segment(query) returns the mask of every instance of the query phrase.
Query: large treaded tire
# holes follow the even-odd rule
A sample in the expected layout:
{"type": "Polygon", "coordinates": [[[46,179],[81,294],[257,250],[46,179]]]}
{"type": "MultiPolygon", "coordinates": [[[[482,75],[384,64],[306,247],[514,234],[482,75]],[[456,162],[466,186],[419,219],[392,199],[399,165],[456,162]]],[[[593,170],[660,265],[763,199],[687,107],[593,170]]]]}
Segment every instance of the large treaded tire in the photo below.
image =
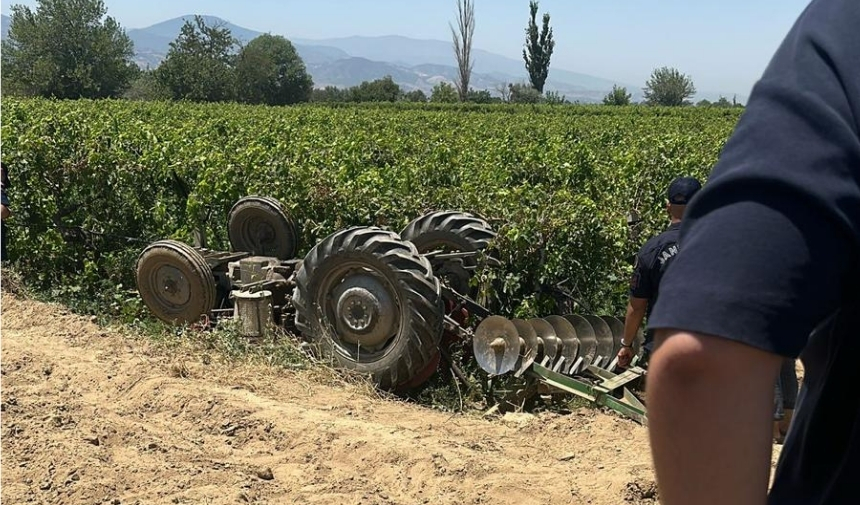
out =
{"type": "MultiPolygon", "coordinates": [[[[426,254],[438,249],[461,252],[473,252],[488,249],[496,238],[496,234],[486,220],[469,213],[449,210],[432,212],[419,217],[408,224],[400,234],[403,239],[412,242],[421,254],[426,254]]],[[[450,261],[431,261],[435,273],[448,281],[457,292],[474,296],[473,290],[468,287],[472,272],[477,265],[476,259],[472,257],[461,260],[465,270],[450,261]]]]}
{"type": "Polygon", "coordinates": [[[336,366],[371,375],[376,386],[384,390],[396,390],[409,383],[438,355],[444,320],[443,303],[439,281],[433,274],[428,260],[419,254],[414,245],[392,232],[373,227],[356,227],[337,232],[324,239],[307,254],[296,276],[293,303],[296,310],[296,326],[324,358],[332,358],[336,366]],[[395,317],[390,333],[372,349],[364,350],[362,343],[349,340],[337,328],[345,323],[347,311],[338,312],[340,300],[335,299],[339,290],[360,278],[370,278],[391,298],[384,309],[385,317],[395,317]]]}
{"type": "Polygon", "coordinates": [[[216,297],[216,284],[212,270],[200,253],[186,244],[172,240],[161,240],[148,245],[140,254],[136,263],[136,282],[139,294],[146,305],[158,319],[171,324],[182,325],[198,322],[203,315],[208,315],[214,306],[216,297]]]}
{"type": "Polygon", "coordinates": [[[234,251],[248,252],[253,255],[275,257],[282,260],[292,259],[296,254],[299,244],[298,231],[295,221],[288,215],[280,201],[270,197],[256,196],[252,195],[239,199],[230,210],[228,217],[228,235],[231,246],[234,251]]]}

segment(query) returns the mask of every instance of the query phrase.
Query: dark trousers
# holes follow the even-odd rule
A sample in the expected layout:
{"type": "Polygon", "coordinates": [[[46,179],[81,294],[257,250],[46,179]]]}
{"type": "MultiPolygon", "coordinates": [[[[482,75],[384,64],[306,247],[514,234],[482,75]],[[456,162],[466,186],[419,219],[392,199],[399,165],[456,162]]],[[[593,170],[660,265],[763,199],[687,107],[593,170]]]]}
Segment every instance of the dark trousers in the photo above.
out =
{"type": "Polygon", "coordinates": [[[795,365],[795,359],[783,359],[775,390],[775,403],[774,420],[780,420],[784,418],[784,409],[794,410],[795,408],[798,395],[798,382],[795,365]]]}

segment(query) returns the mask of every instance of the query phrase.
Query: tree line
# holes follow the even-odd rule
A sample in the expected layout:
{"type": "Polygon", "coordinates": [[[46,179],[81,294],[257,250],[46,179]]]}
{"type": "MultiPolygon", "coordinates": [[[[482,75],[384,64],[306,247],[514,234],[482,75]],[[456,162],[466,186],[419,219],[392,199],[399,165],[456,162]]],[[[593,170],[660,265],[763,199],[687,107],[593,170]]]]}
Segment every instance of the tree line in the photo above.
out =
{"type": "Polygon", "coordinates": [[[313,81],[291,42],[283,37],[266,33],[241,46],[227,28],[208,25],[201,15],[185,22],[161,64],[155,69],[140,69],[133,61],[134,51],[132,41],[116,21],[109,16],[102,0],[40,0],[35,11],[23,5],[12,5],[8,39],[2,43],[3,93],[52,97],[62,99],[92,98],[171,99],[203,102],[232,101],[256,104],[285,105],[309,100],[313,87],[313,81]]]}
{"type": "MultiPolygon", "coordinates": [[[[537,0],[529,0],[529,20],[525,31],[526,39],[523,51],[523,57],[531,84],[503,85],[499,91],[503,101],[532,103],[543,101],[554,103],[566,103],[565,97],[548,93],[544,97],[544,89],[549,73],[549,67],[555,44],[550,24],[551,18],[549,13],[543,13],[541,28],[538,28],[537,19],[539,4],[537,0]],[[509,100],[510,94],[514,94],[514,100],[509,100]]],[[[643,105],[680,106],[693,105],[689,99],[697,92],[691,77],[683,74],[675,68],[662,67],[654,70],[643,89],[644,96],[643,105]]],[[[475,15],[474,0],[457,0],[458,28],[451,27],[454,51],[458,67],[457,91],[464,102],[468,96],[469,84],[474,63],[471,57],[471,47],[475,26],[475,15]]],[[[604,105],[624,106],[633,104],[632,95],[626,88],[614,85],[612,90],[601,100],[604,105]]],[[[702,100],[695,105],[699,106],[728,107],[742,107],[735,99],[731,102],[722,96],[717,102],[702,100]]]]}
{"type": "MultiPolygon", "coordinates": [[[[282,36],[263,34],[243,45],[224,26],[209,26],[201,15],[185,22],[163,61],[154,69],[142,69],[135,64],[133,43],[124,30],[107,12],[103,0],[38,0],[35,11],[23,5],[12,5],[8,39],[2,43],[3,93],[66,99],[87,98],[115,98],[209,102],[231,101],[254,104],[287,105],[303,102],[387,102],[401,101],[449,103],[456,102],[491,103],[567,103],[566,97],[545,88],[555,44],[549,14],[545,12],[538,26],[538,1],[530,0],[522,57],[530,82],[500,84],[494,91],[473,89],[470,85],[474,61],[472,46],[475,23],[474,0],[457,0],[457,23],[451,29],[458,74],[453,84],[443,81],[436,84],[429,94],[419,89],[405,91],[389,76],[346,88],[330,86],[315,89],[313,79],[292,43],[282,36]]],[[[691,78],[674,69],[663,67],[654,71],[644,89],[645,105],[689,105],[695,89],[691,78]]],[[[606,105],[629,105],[633,96],[624,88],[616,86],[602,99],[606,105]]],[[[722,99],[713,103],[702,101],[698,105],[725,107],[739,104],[722,99]]]]}

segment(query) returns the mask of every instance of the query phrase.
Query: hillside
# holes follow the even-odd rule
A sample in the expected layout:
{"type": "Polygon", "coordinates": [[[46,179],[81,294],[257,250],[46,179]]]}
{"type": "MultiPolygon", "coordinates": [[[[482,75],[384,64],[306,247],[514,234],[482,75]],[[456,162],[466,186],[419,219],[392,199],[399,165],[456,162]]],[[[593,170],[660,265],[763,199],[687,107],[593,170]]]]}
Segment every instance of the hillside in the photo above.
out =
{"type": "MultiPolygon", "coordinates": [[[[389,75],[406,90],[419,89],[429,93],[434,85],[443,80],[453,82],[457,73],[450,42],[435,40],[422,40],[399,36],[381,36],[377,37],[350,37],[318,40],[300,39],[292,40],[299,54],[307,65],[317,87],[330,85],[342,87],[358,85],[363,81],[376,79],[389,75]]],[[[176,38],[184,21],[194,17],[189,15],[162,22],[145,28],[128,30],[128,34],[135,44],[137,63],[143,67],[156,67],[167,53],[170,42],[176,38]]],[[[503,83],[526,82],[527,75],[521,61],[476,48],[472,87],[493,91],[503,83]]],[[[546,89],[562,92],[571,100],[597,101],[611,89],[614,82],[603,78],[552,68],[546,89]]],[[[208,24],[225,26],[243,44],[262,33],[226,21],[214,16],[203,16],[208,24]]]]}
{"type": "MultiPolygon", "coordinates": [[[[439,81],[453,82],[458,75],[450,41],[415,39],[397,35],[372,37],[353,36],[327,39],[291,39],[313,78],[316,87],[334,86],[343,87],[355,86],[366,80],[378,79],[390,74],[404,90],[421,89],[428,94],[439,81]]],[[[623,83],[600,77],[576,72],[552,66],[546,86],[546,91],[557,91],[572,101],[597,102],[616,84],[626,86],[636,102],[642,98],[642,84],[623,83]]],[[[135,45],[135,61],[141,68],[156,68],[168,52],[170,43],[178,36],[181,27],[186,19],[193,19],[193,15],[186,15],[142,28],[126,30],[135,45]]],[[[475,89],[495,90],[506,83],[527,82],[527,77],[522,60],[474,48],[475,58],[472,85],[475,89]]],[[[246,43],[262,33],[236,25],[215,16],[204,16],[208,24],[226,26],[241,43],[246,43]]],[[[732,97],[731,93],[700,91],[695,99],[717,100],[720,96],[732,97]]],[[[2,17],[2,38],[6,38],[9,22],[8,15],[2,17]]],[[[745,102],[747,97],[738,94],[739,101],[745,102]]]]}

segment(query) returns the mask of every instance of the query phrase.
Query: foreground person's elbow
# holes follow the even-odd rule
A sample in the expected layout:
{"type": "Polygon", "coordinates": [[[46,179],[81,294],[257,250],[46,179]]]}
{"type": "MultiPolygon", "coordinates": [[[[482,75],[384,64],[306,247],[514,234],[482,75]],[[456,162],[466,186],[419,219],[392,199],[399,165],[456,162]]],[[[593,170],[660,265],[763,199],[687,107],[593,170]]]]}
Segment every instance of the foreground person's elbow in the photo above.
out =
{"type": "Polygon", "coordinates": [[[667,381],[671,384],[682,384],[692,380],[700,379],[710,371],[718,368],[720,357],[713,352],[709,352],[709,347],[713,347],[711,341],[715,337],[669,329],[656,331],[656,349],[651,359],[648,372],[650,385],[656,384],[663,381],[667,381]]]}

